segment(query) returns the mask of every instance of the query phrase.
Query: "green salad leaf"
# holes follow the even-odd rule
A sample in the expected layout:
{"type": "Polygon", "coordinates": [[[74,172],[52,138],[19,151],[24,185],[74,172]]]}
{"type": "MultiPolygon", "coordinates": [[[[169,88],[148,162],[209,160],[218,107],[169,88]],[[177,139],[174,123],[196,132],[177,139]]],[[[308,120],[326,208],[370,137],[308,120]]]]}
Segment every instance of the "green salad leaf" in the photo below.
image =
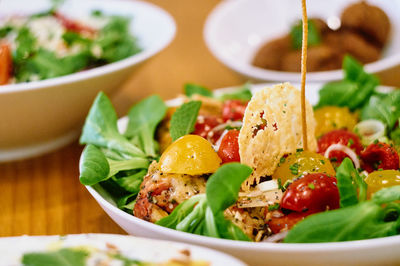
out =
{"type": "Polygon", "coordinates": [[[5,25],[1,27],[0,28],[0,38],[3,38],[7,36],[13,29],[14,28],[10,25],[5,25]]]}
{"type": "Polygon", "coordinates": [[[370,98],[368,102],[363,108],[361,112],[361,119],[363,120],[372,119],[376,119],[381,121],[386,124],[389,130],[392,130],[396,123],[400,117],[400,90],[394,90],[388,94],[378,95],[374,95],[370,98]]]}
{"type": "Polygon", "coordinates": [[[231,206],[237,201],[240,187],[244,180],[242,178],[247,177],[252,173],[252,168],[239,164],[231,164],[226,167],[226,163],[217,170],[208,181],[206,185],[206,191],[207,199],[209,199],[209,205],[212,210],[214,214],[231,206]]]}
{"type": "MultiPolygon", "coordinates": [[[[302,46],[302,33],[303,35],[302,28],[303,26],[302,21],[300,21],[292,27],[290,33],[291,38],[292,42],[292,48],[296,50],[300,49],[302,46]]],[[[312,20],[308,20],[308,40],[307,42],[308,46],[312,46],[317,45],[321,43],[321,37],[319,32],[317,28],[312,20]]]]}
{"type": "Polygon", "coordinates": [[[250,89],[250,85],[248,82],[241,87],[231,92],[227,92],[217,97],[219,99],[223,101],[228,100],[238,100],[249,101],[252,97],[252,93],[250,89]]]}
{"type": "Polygon", "coordinates": [[[391,134],[390,132],[390,137],[393,141],[399,153],[400,151],[400,119],[399,117],[398,124],[399,122],[399,127],[395,128],[397,129],[392,130],[391,134]]]}
{"type": "Polygon", "coordinates": [[[191,96],[196,94],[208,97],[213,97],[213,92],[207,88],[203,86],[197,84],[191,83],[186,83],[184,86],[184,92],[186,96],[191,97],[191,96]]]}
{"type": "Polygon", "coordinates": [[[352,111],[363,106],[374,92],[374,90],[379,83],[379,80],[374,75],[366,73],[363,69],[362,65],[350,56],[345,56],[343,63],[343,69],[345,76],[344,80],[332,82],[325,84],[319,92],[319,101],[315,108],[319,108],[327,105],[344,106],[348,107],[352,111]]]}
{"type": "Polygon", "coordinates": [[[188,83],[184,85],[184,92],[186,96],[191,97],[194,95],[199,95],[216,99],[223,101],[228,100],[239,100],[248,101],[251,99],[252,95],[250,88],[250,84],[248,83],[245,84],[241,87],[231,90],[231,89],[227,92],[220,94],[216,94],[207,88],[203,86],[191,83],[188,83]]]}
{"type": "Polygon", "coordinates": [[[108,97],[101,91],[96,98],[90,110],[85,122],[80,140],[80,144],[93,144],[100,147],[105,148],[131,156],[144,156],[144,152],[127,140],[123,135],[119,133],[117,125],[117,115],[108,97]]]}
{"type": "Polygon", "coordinates": [[[336,176],[338,184],[337,184],[340,196],[340,206],[345,207],[357,204],[359,202],[365,201],[367,196],[367,185],[363,179],[358,173],[350,159],[346,157],[338,168],[337,167],[336,176]]]}
{"type": "Polygon", "coordinates": [[[21,260],[22,265],[31,266],[48,266],[52,265],[63,266],[82,266],[86,265],[86,261],[89,256],[89,252],[79,249],[63,248],[56,251],[44,252],[36,252],[28,253],[24,254],[21,260]]]}
{"type": "Polygon", "coordinates": [[[136,38],[131,35],[129,27],[130,23],[130,19],[125,17],[117,16],[111,16],[109,22],[100,30],[98,38],[93,42],[93,45],[99,47],[102,52],[98,59],[103,60],[107,62],[115,62],[121,60],[141,51],[141,48],[137,44],[136,38]]]}
{"type": "Polygon", "coordinates": [[[154,136],[155,132],[157,126],[165,116],[167,109],[166,105],[159,95],[155,95],[147,98],[141,101],[135,105],[131,108],[128,114],[129,120],[125,136],[129,138],[136,136],[138,137],[139,146],[144,152],[147,156],[156,157],[157,155],[157,149],[158,143],[154,140],[154,136]]]}
{"type": "Polygon", "coordinates": [[[206,185],[206,194],[197,195],[192,197],[178,205],[170,215],[157,221],[156,224],[181,231],[213,237],[246,241],[250,240],[242,230],[230,221],[225,218],[223,214],[225,210],[236,202],[238,198],[238,192],[243,181],[251,174],[252,170],[250,167],[237,163],[228,163],[220,167],[209,179],[206,185]]]}
{"type": "Polygon", "coordinates": [[[100,92],[96,98],[90,110],[85,123],[82,134],[80,139],[81,143],[87,144],[82,154],[80,162],[80,182],[85,185],[95,186],[115,202],[121,209],[128,210],[134,203],[144,177],[147,173],[148,167],[153,160],[159,156],[157,148],[155,144],[154,135],[155,130],[158,124],[164,117],[166,110],[165,103],[157,96],[151,96],[134,105],[129,112],[129,119],[128,126],[125,136],[119,133],[117,125],[117,116],[111,102],[105,94],[100,92]]]}
{"type": "Polygon", "coordinates": [[[286,243],[302,243],[331,242],[357,240],[366,239],[396,235],[400,227],[398,221],[385,221],[383,215],[386,209],[372,201],[366,201],[348,207],[316,214],[308,216],[308,217],[294,226],[289,232],[284,241],[286,243]]]}
{"type": "Polygon", "coordinates": [[[85,148],[82,154],[79,167],[80,173],[80,182],[85,185],[92,185],[97,183],[107,178],[110,171],[110,167],[107,161],[106,157],[99,148],[94,145],[89,144],[85,148]]]}
{"type": "Polygon", "coordinates": [[[201,105],[201,101],[190,101],[182,105],[176,110],[172,116],[170,124],[170,133],[173,141],[174,141],[182,136],[192,133],[194,131],[194,127],[197,120],[198,113],[200,109],[201,105]]]}

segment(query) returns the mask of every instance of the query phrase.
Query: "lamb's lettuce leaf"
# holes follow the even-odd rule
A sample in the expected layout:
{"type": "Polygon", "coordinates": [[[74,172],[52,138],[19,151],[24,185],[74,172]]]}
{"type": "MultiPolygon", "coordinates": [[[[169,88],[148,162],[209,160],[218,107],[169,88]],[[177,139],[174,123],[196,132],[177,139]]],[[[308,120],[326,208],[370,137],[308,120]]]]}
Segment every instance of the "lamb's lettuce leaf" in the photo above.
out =
{"type": "Polygon", "coordinates": [[[225,210],[236,202],[238,198],[238,192],[243,181],[251,174],[252,170],[250,167],[237,163],[229,163],[220,167],[209,179],[206,186],[206,194],[202,194],[194,196],[177,206],[170,215],[157,221],[156,224],[181,231],[213,237],[230,239],[248,241],[250,240],[242,230],[230,221],[225,218],[223,214],[225,210]]]}

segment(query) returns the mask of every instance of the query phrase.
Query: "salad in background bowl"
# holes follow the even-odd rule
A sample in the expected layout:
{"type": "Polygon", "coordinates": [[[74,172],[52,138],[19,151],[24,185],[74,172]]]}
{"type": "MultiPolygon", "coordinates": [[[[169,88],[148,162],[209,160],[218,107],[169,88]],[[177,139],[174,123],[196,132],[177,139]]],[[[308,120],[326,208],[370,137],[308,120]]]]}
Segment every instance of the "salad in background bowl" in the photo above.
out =
{"type": "Polygon", "coordinates": [[[208,246],[234,254],[250,264],[261,264],[267,260],[273,264],[304,264],[317,265],[329,262],[335,264],[353,264],[356,257],[359,265],[371,265],[379,263],[394,264],[400,260],[396,251],[400,245],[399,226],[400,173],[399,168],[399,89],[383,93],[376,76],[366,73],[354,59],[347,57],[344,61],[345,79],[338,82],[308,85],[307,97],[314,106],[307,104],[308,138],[308,150],[302,150],[299,113],[299,91],[289,84],[267,85],[212,92],[201,86],[190,84],[185,85],[185,95],[166,104],[157,96],[147,98],[132,107],[125,120],[120,121],[121,134],[117,126],[117,117],[110,102],[102,92],[98,95],[87,118],[80,141],[87,145],[80,159],[80,180],[108,214],[127,232],[146,237],[175,239],[208,246]]]}
{"type": "Polygon", "coordinates": [[[85,17],[74,19],[67,17],[55,7],[46,11],[27,15],[13,14],[0,22],[0,45],[1,62],[3,71],[0,76],[0,85],[35,81],[52,78],[86,70],[124,59],[138,53],[142,50],[130,30],[130,17],[114,15],[105,15],[101,10],[94,10],[85,17]]]}
{"type": "MultiPolygon", "coordinates": [[[[95,27],[92,20],[83,20],[94,14],[103,24],[99,27],[104,26],[93,40],[87,40],[86,33],[83,37],[69,30],[60,36],[72,45],[69,51],[67,45],[59,50],[53,47],[53,42],[44,42],[45,48],[28,45],[21,41],[32,38],[24,26],[21,30],[4,29],[10,34],[7,38],[22,44],[12,57],[23,56],[23,60],[15,65],[22,72],[14,71],[18,75],[13,81],[30,81],[0,86],[0,161],[7,161],[25,158],[51,151],[72,141],[79,135],[80,128],[91,103],[100,90],[112,95],[117,89],[140,65],[163,49],[172,41],[176,29],[174,21],[168,13],[155,5],[140,1],[116,1],[94,0],[87,1],[69,0],[60,5],[57,10],[59,18],[55,20],[67,24],[82,20],[72,28],[90,24],[89,28],[79,29],[84,32],[95,27]],[[105,21],[97,16],[106,16],[105,21]],[[63,57],[58,57],[57,53],[61,53],[63,57]]],[[[49,1],[43,0],[36,1],[34,6],[27,0],[11,1],[5,0],[0,3],[0,17],[5,19],[11,15],[22,17],[49,11],[52,7],[49,1]]],[[[41,18],[51,25],[45,24],[51,28],[55,26],[51,17],[37,18],[37,26],[44,29],[39,22],[41,18]]],[[[41,33],[51,39],[56,35],[41,33]]],[[[55,38],[54,43],[61,44],[55,38]]]]}

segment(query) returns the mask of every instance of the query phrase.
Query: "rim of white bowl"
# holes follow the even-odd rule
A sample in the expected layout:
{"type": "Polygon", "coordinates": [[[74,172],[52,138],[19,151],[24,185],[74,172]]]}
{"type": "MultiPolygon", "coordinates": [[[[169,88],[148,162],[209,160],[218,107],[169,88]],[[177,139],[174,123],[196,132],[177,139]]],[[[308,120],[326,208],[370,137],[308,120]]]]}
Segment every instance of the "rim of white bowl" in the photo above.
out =
{"type": "Polygon", "coordinates": [[[74,73],[58,77],[37,81],[18,83],[14,84],[0,85],[0,94],[11,93],[15,93],[23,91],[39,89],[51,87],[92,78],[119,70],[136,64],[145,61],[165,48],[172,42],[176,34],[176,23],[172,16],[166,11],[160,7],[154,4],[138,0],[131,1],[129,0],[112,0],[115,1],[129,3],[133,5],[142,5],[164,16],[170,27],[170,34],[150,48],[145,48],[140,52],[122,60],[79,72],[74,73]]]}
{"type": "MultiPolygon", "coordinates": [[[[221,2],[209,13],[204,26],[203,33],[206,45],[211,53],[224,64],[233,70],[242,74],[248,77],[266,81],[285,81],[296,82],[300,81],[301,74],[297,72],[289,72],[264,69],[250,65],[250,62],[243,64],[237,61],[229,59],[222,54],[218,44],[215,42],[214,35],[215,35],[214,31],[215,27],[225,15],[238,5],[239,5],[241,1],[226,0],[221,2]]],[[[366,64],[364,66],[365,70],[370,73],[376,73],[391,68],[400,64],[400,50],[399,52],[386,58],[383,58],[372,63],[366,64]]],[[[312,72],[307,73],[307,81],[331,81],[343,79],[343,73],[341,69],[337,70],[312,72]]]]}
{"type": "Polygon", "coordinates": [[[400,235],[363,240],[337,242],[319,243],[279,243],[257,242],[250,242],[215,238],[187,233],[164,227],[145,221],[123,211],[112,204],[100,195],[95,189],[90,186],[86,186],[87,189],[100,205],[104,207],[118,216],[135,224],[139,223],[143,227],[147,228],[150,231],[163,234],[175,234],[180,240],[178,241],[190,241],[190,243],[194,243],[202,245],[214,244],[222,247],[247,248],[251,248],[255,250],[261,250],[280,251],[284,252],[288,251],[305,252],[315,252],[324,250],[339,251],[349,251],[350,249],[367,248],[381,247],[382,245],[387,246],[400,245],[400,235]]]}

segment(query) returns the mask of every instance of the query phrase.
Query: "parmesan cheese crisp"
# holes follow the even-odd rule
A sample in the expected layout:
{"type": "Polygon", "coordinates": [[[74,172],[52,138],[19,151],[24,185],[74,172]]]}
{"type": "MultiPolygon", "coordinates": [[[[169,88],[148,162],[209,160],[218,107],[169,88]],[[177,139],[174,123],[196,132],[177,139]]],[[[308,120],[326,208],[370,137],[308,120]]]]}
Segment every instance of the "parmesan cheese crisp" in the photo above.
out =
{"type": "MultiPolygon", "coordinates": [[[[245,191],[250,189],[250,187],[255,181],[257,184],[262,176],[269,176],[273,174],[282,156],[286,154],[295,153],[296,149],[303,148],[302,135],[301,98],[301,92],[289,83],[282,83],[269,88],[265,88],[254,94],[246,109],[241,130],[239,136],[239,150],[241,163],[251,166],[254,170],[253,174],[245,181],[242,187],[245,191]]],[[[317,146],[316,138],[314,133],[316,125],[311,104],[307,100],[306,105],[306,111],[308,147],[310,151],[315,151],[317,146]]]]}

